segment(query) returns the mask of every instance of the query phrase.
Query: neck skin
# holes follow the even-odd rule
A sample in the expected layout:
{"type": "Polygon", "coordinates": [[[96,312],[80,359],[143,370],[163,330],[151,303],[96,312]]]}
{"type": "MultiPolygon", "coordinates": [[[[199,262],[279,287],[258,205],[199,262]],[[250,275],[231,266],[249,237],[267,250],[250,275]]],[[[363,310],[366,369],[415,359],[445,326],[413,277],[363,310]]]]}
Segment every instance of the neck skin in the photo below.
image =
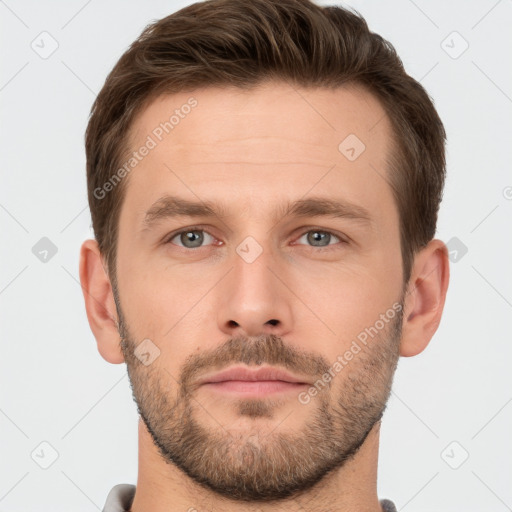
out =
{"type": "Polygon", "coordinates": [[[312,489],[301,495],[277,502],[256,503],[232,501],[198,485],[179,469],[164,461],[146,428],[143,421],[139,418],[139,456],[137,488],[130,512],[172,512],[177,511],[204,512],[238,512],[242,509],[248,512],[296,512],[299,503],[303,509],[309,512],[319,512],[327,509],[333,512],[381,512],[377,494],[377,470],[380,422],[376,424],[355,456],[341,468],[327,476],[312,489]]]}

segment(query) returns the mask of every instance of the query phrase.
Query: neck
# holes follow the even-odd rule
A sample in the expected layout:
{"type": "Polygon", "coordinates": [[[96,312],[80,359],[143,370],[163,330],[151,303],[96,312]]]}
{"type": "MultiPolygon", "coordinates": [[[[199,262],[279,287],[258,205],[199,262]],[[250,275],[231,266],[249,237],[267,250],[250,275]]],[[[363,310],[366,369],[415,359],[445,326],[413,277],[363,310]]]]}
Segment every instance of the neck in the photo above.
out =
{"type": "Polygon", "coordinates": [[[196,483],[174,465],[164,461],[141,419],[139,419],[139,458],[137,486],[131,512],[172,512],[176,511],[205,512],[239,512],[241,508],[248,512],[295,512],[298,507],[309,512],[318,512],[328,510],[335,512],[357,511],[362,512],[381,512],[377,494],[377,470],[380,422],[376,424],[355,456],[342,467],[330,473],[314,487],[306,492],[280,501],[255,503],[234,501],[218,495],[196,483]]]}

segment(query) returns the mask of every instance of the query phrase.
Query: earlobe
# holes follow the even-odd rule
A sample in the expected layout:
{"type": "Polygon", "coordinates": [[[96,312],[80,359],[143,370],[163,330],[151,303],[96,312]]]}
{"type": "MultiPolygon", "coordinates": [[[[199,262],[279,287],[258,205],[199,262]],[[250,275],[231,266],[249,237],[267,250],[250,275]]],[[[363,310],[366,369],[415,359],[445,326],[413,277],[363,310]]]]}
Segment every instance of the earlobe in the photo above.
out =
{"type": "Polygon", "coordinates": [[[415,257],[408,288],[404,301],[404,312],[400,355],[407,357],[417,355],[425,349],[439,326],[444,306],[449,280],[449,263],[447,246],[440,240],[433,239],[415,257]]]}
{"type": "Polygon", "coordinates": [[[120,338],[117,328],[117,313],[110,280],[104,268],[101,254],[96,240],[85,240],[82,245],[80,253],[80,278],[89,325],[96,339],[99,352],[106,361],[115,364],[123,363],[124,359],[120,345],[120,338]]]}

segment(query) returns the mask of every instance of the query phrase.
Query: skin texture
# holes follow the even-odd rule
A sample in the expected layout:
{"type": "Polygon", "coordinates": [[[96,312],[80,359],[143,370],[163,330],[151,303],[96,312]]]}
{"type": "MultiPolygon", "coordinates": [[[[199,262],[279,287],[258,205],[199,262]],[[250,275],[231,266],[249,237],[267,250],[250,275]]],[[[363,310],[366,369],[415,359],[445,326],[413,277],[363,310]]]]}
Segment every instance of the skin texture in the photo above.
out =
{"type": "Polygon", "coordinates": [[[209,88],[159,97],[133,123],[130,142],[135,151],[162,122],[194,96],[198,104],[137,165],[129,175],[119,223],[116,300],[96,241],[88,240],[82,246],[80,272],[88,318],[102,356],[112,364],[126,361],[139,414],[139,473],[132,511],[205,510],[293,511],[300,505],[309,510],[380,510],[376,490],[379,427],[398,357],[416,355],[426,347],[440,323],[449,277],[447,250],[441,240],[433,240],[415,256],[410,282],[403,284],[398,212],[387,179],[386,158],[392,150],[391,127],[377,99],[358,88],[322,89],[295,89],[284,83],[270,82],[248,92],[230,88],[209,88]],[[305,391],[353,347],[354,340],[361,348],[308,404],[300,403],[298,389],[252,399],[198,385],[200,376],[232,366],[277,366],[303,378],[305,391]],[[225,208],[215,216],[161,218],[150,225],[144,223],[146,211],[165,195],[220,204],[225,208]],[[347,202],[368,210],[370,221],[329,216],[286,216],[288,202],[315,197],[347,202]],[[365,150],[352,162],[337,147],[351,133],[364,142],[365,150]],[[160,353],[147,367],[134,354],[134,349],[147,338],[160,353]],[[364,345],[358,336],[398,305],[400,310],[364,345]],[[186,248],[187,236],[175,236],[183,228],[203,240],[200,248],[186,248]],[[243,254],[258,255],[249,263],[243,254]]]}

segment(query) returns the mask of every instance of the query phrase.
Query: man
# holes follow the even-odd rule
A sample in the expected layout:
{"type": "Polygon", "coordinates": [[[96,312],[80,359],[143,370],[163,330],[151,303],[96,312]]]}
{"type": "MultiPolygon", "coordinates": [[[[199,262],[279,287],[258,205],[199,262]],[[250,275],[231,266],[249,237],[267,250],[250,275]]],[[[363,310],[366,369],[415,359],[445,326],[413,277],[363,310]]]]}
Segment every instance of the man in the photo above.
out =
{"type": "Polygon", "coordinates": [[[194,4],[147,27],[114,67],[94,104],[86,136],[88,191],[95,237],[82,245],[80,271],[88,318],[102,357],[111,363],[126,363],[139,415],[139,468],[137,485],[118,485],[109,493],[104,511],[189,511],[395,511],[392,500],[378,500],[376,487],[379,429],[399,356],[415,356],[427,346],[440,322],[449,280],[447,248],[434,237],[445,176],[444,129],[431,101],[421,85],[406,74],[391,45],[368,30],[364,19],[342,8],[318,6],[306,0],[217,0],[194,4]]]}

